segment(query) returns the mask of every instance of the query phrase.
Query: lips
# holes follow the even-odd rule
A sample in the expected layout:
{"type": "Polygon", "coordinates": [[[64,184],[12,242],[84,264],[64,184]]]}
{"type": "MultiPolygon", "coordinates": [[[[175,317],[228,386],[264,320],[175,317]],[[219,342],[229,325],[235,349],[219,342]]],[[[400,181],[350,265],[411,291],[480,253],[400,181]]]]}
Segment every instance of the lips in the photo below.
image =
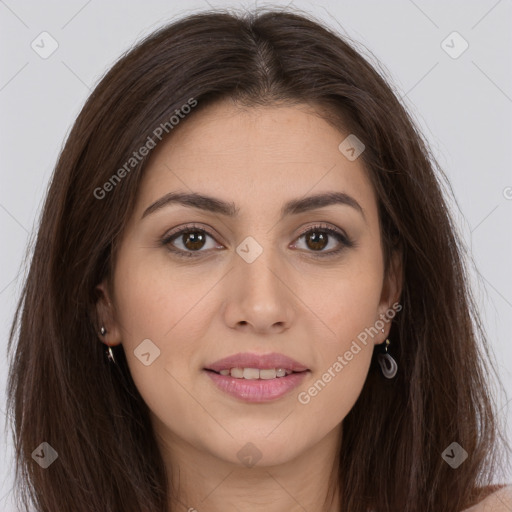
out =
{"type": "Polygon", "coordinates": [[[247,353],[240,353],[225,358],[208,365],[203,370],[219,390],[237,399],[245,402],[260,403],[272,401],[279,399],[301,384],[310,370],[304,365],[282,354],[274,353],[262,355],[247,353]]]}
{"type": "Polygon", "coordinates": [[[234,368],[252,368],[261,370],[274,369],[280,369],[291,372],[302,372],[308,370],[306,366],[282,354],[274,353],[260,355],[252,353],[238,353],[214,362],[206,366],[204,370],[210,370],[219,373],[226,370],[230,370],[234,368]]]}

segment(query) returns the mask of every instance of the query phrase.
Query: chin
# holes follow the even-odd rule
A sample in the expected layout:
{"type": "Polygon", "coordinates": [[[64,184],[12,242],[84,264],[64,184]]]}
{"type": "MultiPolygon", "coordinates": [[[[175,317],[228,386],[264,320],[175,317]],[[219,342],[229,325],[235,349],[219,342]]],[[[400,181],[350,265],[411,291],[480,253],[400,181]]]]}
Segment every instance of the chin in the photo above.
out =
{"type": "Polygon", "coordinates": [[[298,456],[298,444],[288,437],[287,441],[277,437],[273,439],[267,436],[271,429],[264,433],[254,431],[246,430],[243,436],[236,436],[232,439],[227,440],[226,438],[220,439],[216,442],[215,438],[211,438],[205,439],[200,448],[208,452],[214,457],[225,461],[230,464],[234,464],[241,467],[251,467],[274,466],[286,463],[292,460],[298,456]]]}

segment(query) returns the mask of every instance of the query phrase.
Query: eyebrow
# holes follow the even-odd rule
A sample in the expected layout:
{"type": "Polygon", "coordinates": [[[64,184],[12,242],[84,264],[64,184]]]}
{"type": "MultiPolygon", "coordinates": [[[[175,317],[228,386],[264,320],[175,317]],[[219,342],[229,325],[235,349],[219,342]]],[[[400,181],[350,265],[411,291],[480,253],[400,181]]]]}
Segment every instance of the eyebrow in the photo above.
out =
{"type": "MultiPolygon", "coordinates": [[[[144,212],[141,219],[169,205],[176,204],[230,217],[236,217],[239,213],[239,208],[232,202],[227,202],[217,198],[193,192],[189,193],[174,192],[170,192],[159,199],[149,206],[144,212]]],[[[345,193],[339,192],[327,192],[288,201],[281,209],[281,219],[289,215],[293,215],[333,205],[345,205],[351,207],[360,213],[366,221],[364,210],[356,200],[351,196],[345,193]]]]}

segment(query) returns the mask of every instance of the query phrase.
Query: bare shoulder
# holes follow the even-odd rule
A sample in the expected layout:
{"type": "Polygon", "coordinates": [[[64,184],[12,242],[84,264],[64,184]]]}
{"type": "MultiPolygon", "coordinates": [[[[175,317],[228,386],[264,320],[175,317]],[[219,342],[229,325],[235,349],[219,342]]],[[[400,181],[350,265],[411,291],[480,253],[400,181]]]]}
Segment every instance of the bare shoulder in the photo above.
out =
{"type": "Polygon", "coordinates": [[[512,512],[512,483],[501,487],[487,496],[487,497],[475,505],[461,512],[512,512]]]}

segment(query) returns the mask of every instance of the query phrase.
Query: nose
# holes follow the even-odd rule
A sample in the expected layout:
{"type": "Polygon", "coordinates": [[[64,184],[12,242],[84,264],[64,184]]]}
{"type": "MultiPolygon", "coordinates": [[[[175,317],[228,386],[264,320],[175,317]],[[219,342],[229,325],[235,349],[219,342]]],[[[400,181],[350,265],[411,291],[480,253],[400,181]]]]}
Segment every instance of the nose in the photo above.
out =
{"type": "Polygon", "coordinates": [[[270,249],[266,249],[250,264],[236,253],[234,260],[234,267],[229,274],[229,278],[226,282],[226,299],[224,311],[224,320],[230,328],[246,332],[251,332],[259,334],[276,334],[289,329],[296,314],[298,301],[293,292],[292,273],[286,267],[285,262],[279,260],[279,255],[270,249]]]}

